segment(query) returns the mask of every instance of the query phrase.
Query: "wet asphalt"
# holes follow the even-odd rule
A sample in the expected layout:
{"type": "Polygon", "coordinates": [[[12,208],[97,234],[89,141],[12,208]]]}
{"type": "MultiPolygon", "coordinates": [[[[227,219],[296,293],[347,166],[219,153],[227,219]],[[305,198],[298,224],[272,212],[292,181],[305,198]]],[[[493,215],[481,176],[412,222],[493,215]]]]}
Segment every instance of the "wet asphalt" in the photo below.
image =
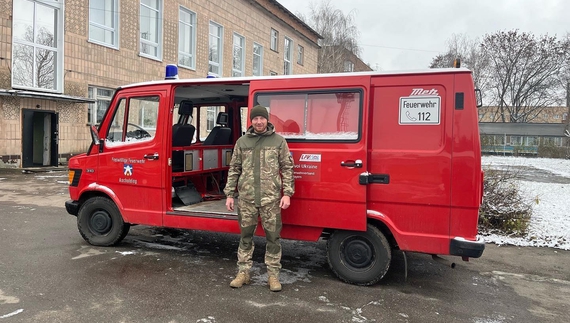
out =
{"type": "Polygon", "coordinates": [[[263,263],[264,239],[256,238],[255,264],[252,284],[239,289],[229,288],[229,282],[235,273],[237,235],[185,230],[175,230],[136,226],[119,246],[105,248],[90,246],[79,235],[74,217],[66,213],[63,204],[67,197],[67,172],[55,169],[50,172],[33,172],[25,174],[17,170],[0,170],[0,322],[436,322],[502,323],[507,322],[566,322],[570,316],[570,251],[546,248],[528,248],[488,245],[482,257],[466,263],[457,258],[446,258],[445,264],[433,260],[429,255],[394,252],[391,270],[380,283],[369,287],[350,285],[339,281],[328,268],[325,254],[326,242],[283,241],[283,292],[275,293],[268,291],[263,263]],[[454,270],[450,266],[450,261],[457,262],[454,270]]]}

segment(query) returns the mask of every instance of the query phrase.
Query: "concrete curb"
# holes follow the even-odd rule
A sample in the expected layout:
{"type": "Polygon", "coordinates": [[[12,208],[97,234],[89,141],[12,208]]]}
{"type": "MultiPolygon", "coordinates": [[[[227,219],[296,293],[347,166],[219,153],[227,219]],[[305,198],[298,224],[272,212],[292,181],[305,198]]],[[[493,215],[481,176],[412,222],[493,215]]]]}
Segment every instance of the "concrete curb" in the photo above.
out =
{"type": "Polygon", "coordinates": [[[0,167],[0,174],[29,174],[36,173],[59,172],[67,172],[69,168],[65,167],[44,167],[24,168],[2,167],[0,167]]]}

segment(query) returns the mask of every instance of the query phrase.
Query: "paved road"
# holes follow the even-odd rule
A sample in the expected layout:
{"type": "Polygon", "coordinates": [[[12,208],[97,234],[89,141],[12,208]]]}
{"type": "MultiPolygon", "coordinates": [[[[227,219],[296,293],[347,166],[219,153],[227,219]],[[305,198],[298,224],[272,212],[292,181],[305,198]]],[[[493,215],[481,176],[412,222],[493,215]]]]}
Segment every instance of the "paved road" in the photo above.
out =
{"type": "Polygon", "coordinates": [[[109,248],[93,247],[84,242],[77,231],[75,219],[64,211],[63,202],[67,199],[66,172],[26,174],[0,171],[0,322],[316,322],[461,322],[484,323],[523,322],[567,322],[570,315],[570,252],[555,249],[488,246],[482,258],[467,263],[459,262],[454,270],[421,254],[407,254],[408,274],[405,281],[403,255],[396,252],[392,268],[383,281],[373,287],[361,287],[342,283],[333,276],[326,263],[324,242],[313,243],[285,241],[283,245],[283,292],[271,293],[266,287],[263,266],[263,240],[256,240],[254,284],[240,289],[231,289],[228,285],[235,272],[235,260],[238,237],[234,235],[192,231],[163,230],[140,226],[135,227],[120,246],[109,248]]]}

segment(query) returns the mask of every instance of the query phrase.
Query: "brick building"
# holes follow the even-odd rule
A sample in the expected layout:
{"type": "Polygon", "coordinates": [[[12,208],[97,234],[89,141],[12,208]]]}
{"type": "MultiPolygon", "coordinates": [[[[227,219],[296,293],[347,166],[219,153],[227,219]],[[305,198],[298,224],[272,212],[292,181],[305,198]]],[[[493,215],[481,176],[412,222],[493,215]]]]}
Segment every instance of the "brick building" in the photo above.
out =
{"type": "Polygon", "coordinates": [[[204,77],[210,72],[222,77],[316,73],[319,35],[275,0],[0,0],[0,25],[2,37],[0,41],[0,158],[5,163],[12,163],[22,167],[56,165],[70,156],[85,151],[90,141],[88,127],[100,121],[116,87],[126,84],[163,78],[166,64],[178,64],[180,78],[204,77]]]}
{"type": "MultiPolygon", "coordinates": [[[[550,107],[545,107],[541,109],[537,109],[529,123],[568,123],[569,107],[559,106],[554,106],[550,107]]],[[[479,122],[502,122],[502,120],[499,109],[498,107],[490,106],[479,107],[478,113],[479,115],[479,122]]],[[[505,117],[507,123],[510,119],[510,114],[507,112],[505,112],[505,117]]]]}
{"type": "Polygon", "coordinates": [[[569,125],[569,121],[568,116],[570,107],[554,106],[552,107],[546,107],[535,111],[531,119],[528,123],[518,123],[510,122],[510,115],[505,112],[505,118],[507,122],[503,123],[498,107],[483,107],[479,108],[479,125],[483,154],[520,155],[531,155],[543,157],[560,157],[567,158],[570,153],[570,142],[567,133],[569,125]]]}

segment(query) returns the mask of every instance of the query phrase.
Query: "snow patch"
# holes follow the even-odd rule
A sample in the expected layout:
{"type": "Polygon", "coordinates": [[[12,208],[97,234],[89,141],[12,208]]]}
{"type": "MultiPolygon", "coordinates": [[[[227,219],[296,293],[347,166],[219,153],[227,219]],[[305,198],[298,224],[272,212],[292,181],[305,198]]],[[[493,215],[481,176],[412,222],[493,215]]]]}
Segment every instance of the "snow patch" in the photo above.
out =
{"type": "MultiPolygon", "coordinates": [[[[570,250],[570,216],[566,215],[570,207],[570,184],[536,182],[525,180],[519,180],[520,189],[533,203],[533,213],[530,221],[527,235],[523,237],[515,237],[493,234],[479,236],[486,242],[501,245],[511,245],[527,247],[547,247],[570,250]]],[[[570,160],[562,159],[536,158],[517,157],[483,156],[482,161],[483,166],[526,166],[546,171],[564,177],[570,178],[570,160]]]]}

